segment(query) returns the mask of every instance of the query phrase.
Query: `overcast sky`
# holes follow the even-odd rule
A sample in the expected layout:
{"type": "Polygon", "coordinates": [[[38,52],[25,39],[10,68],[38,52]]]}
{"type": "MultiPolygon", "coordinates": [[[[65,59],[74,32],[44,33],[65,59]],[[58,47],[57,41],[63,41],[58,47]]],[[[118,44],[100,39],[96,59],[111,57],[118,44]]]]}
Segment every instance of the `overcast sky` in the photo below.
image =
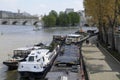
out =
{"type": "Polygon", "coordinates": [[[83,0],[0,0],[0,10],[4,10],[9,11],[17,12],[18,8],[19,10],[20,8],[21,12],[25,12],[24,11],[29,13],[32,14],[37,14],[39,15],[44,14],[48,14],[48,12],[52,10],[56,10],[57,12],[62,11],[63,11],[67,8],[74,8],[75,11],[82,10],[83,10],[83,0]]]}

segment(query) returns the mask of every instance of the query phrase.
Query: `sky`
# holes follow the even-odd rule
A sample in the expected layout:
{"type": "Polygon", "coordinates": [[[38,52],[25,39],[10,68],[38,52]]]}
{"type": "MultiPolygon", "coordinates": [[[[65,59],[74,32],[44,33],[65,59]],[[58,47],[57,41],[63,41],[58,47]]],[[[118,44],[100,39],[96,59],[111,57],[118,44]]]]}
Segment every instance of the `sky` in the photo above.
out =
{"type": "Polygon", "coordinates": [[[63,11],[65,11],[66,8],[74,8],[75,11],[81,10],[85,9],[83,7],[83,0],[0,0],[0,10],[2,10],[16,12],[18,11],[18,9],[22,12],[27,12],[33,15],[34,14],[42,15],[47,14],[52,10],[54,10],[58,12],[63,11]]]}

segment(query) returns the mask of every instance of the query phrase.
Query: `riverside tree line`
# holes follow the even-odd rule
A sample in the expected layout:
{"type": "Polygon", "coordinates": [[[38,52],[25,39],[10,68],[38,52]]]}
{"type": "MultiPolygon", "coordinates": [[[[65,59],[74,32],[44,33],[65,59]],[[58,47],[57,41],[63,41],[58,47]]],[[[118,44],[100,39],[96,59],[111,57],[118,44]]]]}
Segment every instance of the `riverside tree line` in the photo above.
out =
{"type": "Polygon", "coordinates": [[[110,34],[112,37],[112,42],[111,40],[112,45],[111,45],[113,50],[115,49],[114,36],[115,30],[120,24],[120,0],[84,0],[85,11],[87,16],[91,16],[91,21],[98,26],[99,32],[99,40],[107,44],[105,45],[108,45],[108,33],[112,33],[110,34]],[[105,34],[105,41],[103,41],[103,34],[105,34]]]}
{"type": "Polygon", "coordinates": [[[76,12],[69,12],[68,14],[65,12],[61,12],[63,11],[59,12],[59,14],[55,11],[53,10],[51,11],[50,11],[48,15],[44,15],[42,19],[44,23],[44,27],[51,27],[62,26],[60,27],[64,26],[62,27],[67,26],[75,26],[79,25],[80,19],[80,15],[76,12]]]}
{"type": "Polygon", "coordinates": [[[119,31],[117,31],[118,27],[119,25],[120,27],[120,0],[84,0],[84,4],[86,15],[86,16],[90,17],[89,20],[90,21],[97,26],[99,30],[99,34],[98,38],[99,42],[104,43],[105,46],[110,46],[110,47],[112,51],[116,51],[115,44],[115,36],[116,32],[118,34],[119,31]],[[109,35],[112,38],[110,39],[109,40],[109,35]]]}

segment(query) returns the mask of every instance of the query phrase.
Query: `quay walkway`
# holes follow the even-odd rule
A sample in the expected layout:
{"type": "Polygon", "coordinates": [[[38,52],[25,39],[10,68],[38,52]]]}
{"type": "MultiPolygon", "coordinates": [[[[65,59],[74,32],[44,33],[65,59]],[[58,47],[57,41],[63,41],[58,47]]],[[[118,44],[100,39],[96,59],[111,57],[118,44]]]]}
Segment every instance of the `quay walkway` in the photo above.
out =
{"type": "MultiPolygon", "coordinates": [[[[106,50],[105,52],[105,49],[99,46],[99,48],[98,46],[97,48],[95,44],[88,44],[90,45],[83,43],[82,48],[82,53],[85,63],[88,74],[89,80],[120,80],[120,63],[115,60],[106,50]]],[[[89,42],[92,43],[94,42],[89,42]]]]}

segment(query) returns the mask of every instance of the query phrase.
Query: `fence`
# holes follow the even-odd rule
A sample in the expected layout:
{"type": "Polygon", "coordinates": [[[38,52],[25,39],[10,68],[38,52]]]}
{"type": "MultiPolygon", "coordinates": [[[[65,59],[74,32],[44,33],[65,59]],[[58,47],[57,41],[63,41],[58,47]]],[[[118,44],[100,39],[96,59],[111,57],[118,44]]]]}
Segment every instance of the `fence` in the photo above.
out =
{"type": "MultiPolygon", "coordinates": [[[[114,35],[115,47],[115,48],[119,53],[120,55],[120,34],[119,33],[115,33],[114,35]]],[[[109,47],[113,46],[112,45],[112,35],[111,34],[113,33],[109,32],[108,35],[108,39],[109,47]]],[[[105,42],[106,37],[105,34],[103,34],[103,39],[105,43],[106,41],[105,42]]]]}

